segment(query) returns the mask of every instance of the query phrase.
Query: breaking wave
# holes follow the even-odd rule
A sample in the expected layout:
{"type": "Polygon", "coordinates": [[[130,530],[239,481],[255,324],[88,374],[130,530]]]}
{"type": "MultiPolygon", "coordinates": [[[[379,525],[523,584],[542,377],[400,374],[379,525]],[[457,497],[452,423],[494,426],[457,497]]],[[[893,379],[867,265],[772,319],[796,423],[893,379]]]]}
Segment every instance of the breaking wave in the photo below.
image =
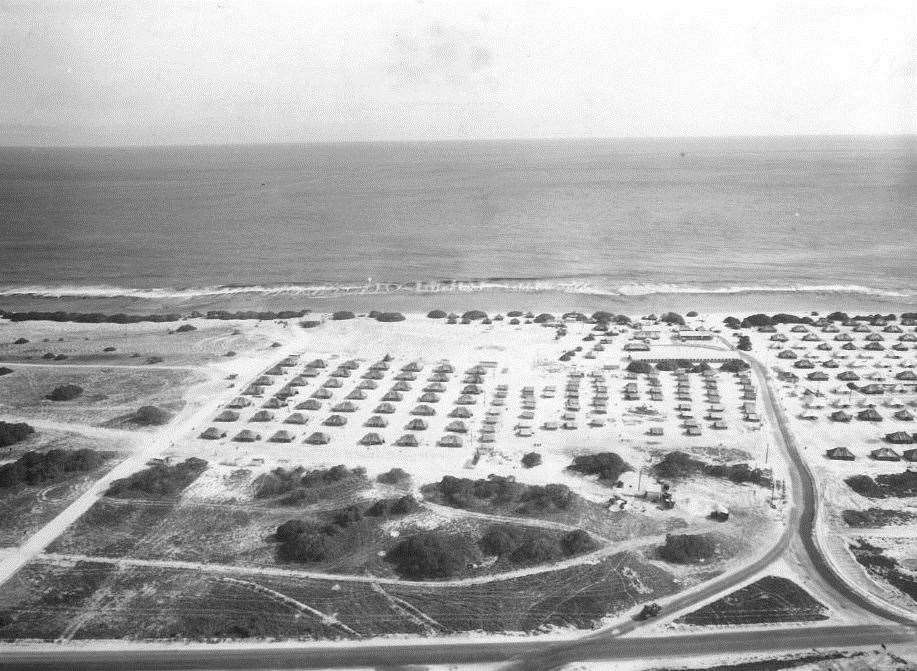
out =
{"type": "Polygon", "coordinates": [[[763,293],[816,293],[855,294],[897,298],[914,298],[914,290],[884,289],[859,285],[834,284],[830,285],[748,286],[705,286],[657,283],[639,284],[617,284],[601,278],[495,278],[475,280],[436,280],[411,282],[323,283],[306,283],[263,285],[227,285],[193,288],[133,288],[103,285],[36,285],[0,287],[0,297],[20,296],[42,298],[126,298],[156,300],[187,300],[251,295],[320,297],[332,296],[392,294],[435,294],[491,292],[511,292],[528,293],[551,292],[615,297],[644,296],[656,294],[728,294],[763,293]]]}

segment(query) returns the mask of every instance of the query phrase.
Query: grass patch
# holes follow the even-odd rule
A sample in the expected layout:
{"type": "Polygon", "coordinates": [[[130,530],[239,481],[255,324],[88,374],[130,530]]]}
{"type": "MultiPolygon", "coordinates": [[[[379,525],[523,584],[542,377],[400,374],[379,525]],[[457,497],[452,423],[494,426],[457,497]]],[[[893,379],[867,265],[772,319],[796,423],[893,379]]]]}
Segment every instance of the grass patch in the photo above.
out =
{"type": "Polygon", "coordinates": [[[842,513],[842,518],[847,525],[853,528],[876,528],[891,525],[901,525],[911,523],[917,519],[917,515],[904,511],[872,507],[866,510],[845,509],[842,513]]]}
{"type": "Polygon", "coordinates": [[[794,582],[785,578],[774,576],[767,576],[755,582],[676,620],[679,623],[704,626],[717,625],[739,625],[790,622],[815,621],[828,619],[827,608],[794,582]]]}

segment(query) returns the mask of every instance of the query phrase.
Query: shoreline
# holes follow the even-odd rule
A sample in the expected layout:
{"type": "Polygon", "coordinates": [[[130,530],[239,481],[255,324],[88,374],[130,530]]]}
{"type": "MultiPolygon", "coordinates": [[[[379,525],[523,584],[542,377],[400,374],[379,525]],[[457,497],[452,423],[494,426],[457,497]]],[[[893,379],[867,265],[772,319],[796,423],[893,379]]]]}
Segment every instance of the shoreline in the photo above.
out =
{"type": "Polygon", "coordinates": [[[626,314],[645,314],[669,311],[685,312],[750,314],[760,312],[780,312],[799,313],[841,311],[863,313],[909,312],[917,309],[917,298],[837,291],[768,291],[687,293],[683,292],[636,295],[612,295],[579,293],[557,290],[505,290],[480,289],[472,291],[428,292],[352,293],[310,296],[275,293],[244,292],[224,294],[193,295],[187,298],[127,296],[71,296],[57,297],[23,294],[0,296],[0,309],[11,312],[41,311],[90,312],[137,314],[163,314],[177,312],[185,316],[195,311],[204,312],[212,310],[243,311],[309,310],[315,313],[329,313],[337,310],[370,311],[424,312],[434,309],[459,312],[475,308],[489,312],[505,312],[513,309],[556,312],[605,310],[626,314]]]}

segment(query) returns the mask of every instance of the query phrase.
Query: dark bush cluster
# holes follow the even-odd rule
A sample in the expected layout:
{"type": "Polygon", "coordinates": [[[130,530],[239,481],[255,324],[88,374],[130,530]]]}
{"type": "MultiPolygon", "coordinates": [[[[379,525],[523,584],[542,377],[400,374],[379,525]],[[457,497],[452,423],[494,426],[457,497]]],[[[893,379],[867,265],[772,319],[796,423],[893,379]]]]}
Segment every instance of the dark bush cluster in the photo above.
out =
{"type": "Polygon", "coordinates": [[[613,484],[617,482],[624,472],[633,471],[632,467],[617,454],[612,452],[603,452],[595,454],[576,456],[568,469],[586,475],[597,475],[600,481],[613,484]]]}
{"type": "Polygon", "coordinates": [[[182,462],[172,465],[168,465],[162,462],[155,462],[147,468],[124,478],[114,481],[106,492],[107,496],[118,498],[156,498],[173,496],[179,493],[194,481],[207,467],[207,461],[195,457],[191,457],[182,462]]]}
{"type": "Polygon", "coordinates": [[[347,320],[354,319],[356,315],[351,311],[335,311],[331,316],[331,320],[347,320]]]}
{"type": "Polygon", "coordinates": [[[916,514],[905,511],[872,507],[864,511],[853,509],[847,509],[843,511],[842,516],[845,523],[849,526],[855,528],[876,528],[888,525],[913,523],[917,518],[916,514]]]}
{"type": "Polygon", "coordinates": [[[5,376],[3,375],[8,375],[14,372],[13,369],[4,366],[0,366],[0,377],[5,376]]]}
{"type": "Polygon", "coordinates": [[[917,496],[917,471],[906,470],[900,473],[883,474],[877,475],[874,479],[866,475],[857,475],[849,477],[845,481],[852,489],[863,496],[870,498],[903,497],[910,497],[917,496]]]}
{"type": "Polygon", "coordinates": [[[746,463],[741,463],[725,465],[719,464],[712,464],[690,457],[686,452],[674,451],[665,455],[661,461],[654,465],[652,470],[657,477],[668,479],[676,479],[698,474],[728,479],[736,484],[748,483],[766,486],[770,486],[770,480],[764,471],[756,468],[752,468],[746,463]]]}
{"type": "Polygon", "coordinates": [[[421,507],[419,502],[411,495],[406,495],[401,497],[382,499],[377,500],[366,509],[365,514],[372,517],[392,517],[408,515],[419,511],[421,507]]]}
{"type": "Polygon", "coordinates": [[[105,459],[105,454],[87,448],[78,450],[53,449],[43,453],[31,451],[25,453],[15,461],[0,466],[0,488],[14,487],[21,484],[36,485],[54,481],[68,474],[90,471],[101,466],[105,459]]]}
{"type": "Polygon", "coordinates": [[[194,325],[185,323],[181,325],[174,330],[174,333],[179,333],[192,332],[198,330],[194,325]]]}
{"type": "Polygon", "coordinates": [[[581,530],[570,531],[562,535],[543,529],[529,529],[508,525],[495,525],[488,528],[479,541],[479,547],[485,555],[505,558],[517,564],[524,565],[554,561],[563,558],[594,551],[598,546],[589,534],[581,530]]]}
{"type": "Polygon", "coordinates": [[[26,423],[9,423],[0,421],[0,447],[7,447],[24,440],[35,432],[33,427],[26,423]]]}
{"type": "Polygon", "coordinates": [[[568,508],[574,500],[574,494],[564,485],[559,484],[537,485],[527,485],[515,481],[514,477],[491,475],[486,479],[474,480],[445,475],[440,482],[428,485],[423,488],[424,493],[435,499],[440,499],[444,504],[459,508],[473,510],[497,507],[509,507],[519,514],[531,514],[544,511],[561,510],[568,508]]]}
{"type": "Polygon", "coordinates": [[[167,410],[154,406],[141,406],[135,413],[130,420],[135,423],[146,426],[152,426],[163,425],[169,422],[172,418],[172,414],[167,410]]]}
{"type": "Polygon", "coordinates": [[[338,465],[330,468],[305,471],[301,466],[291,469],[277,468],[256,478],[253,483],[254,494],[255,498],[269,498],[285,494],[289,495],[281,502],[291,504],[296,503],[304,498],[307,490],[329,485],[340,484],[348,480],[365,480],[365,469],[359,468],[349,469],[343,465],[338,465]]]}
{"type": "Polygon", "coordinates": [[[746,335],[740,335],[738,339],[737,349],[744,351],[750,351],[752,348],[750,337],[746,335]]]}
{"type": "Polygon", "coordinates": [[[529,452],[524,455],[521,460],[522,465],[526,468],[532,468],[537,466],[542,463],[542,457],[539,453],[535,452],[529,452]]]}
{"type": "Polygon", "coordinates": [[[291,311],[293,310],[281,311],[245,311],[231,312],[219,310],[209,311],[203,315],[194,314],[191,316],[201,316],[207,319],[224,320],[248,320],[269,321],[302,318],[311,311],[307,310],[291,311]]]}
{"type": "Polygon", "coordinates": [[[182,315],[174,314],[152,315],[135,315],[117,314],[107,315],[99,313],[49,312],[32,311],[24,312],[10,312],[0,311],[0,317],[16,322],[29,321],[43,321],[89,323],[104,323],[127,324],[146,322],[171,322],[180,320],[182,315]]]}
{"type": "Polygon", "coordinates": [[[679,325],[684,326],[686,322],[684,318],[680,314],[673,312],[666,312],[660,316],[660,321],[664,322],[671,325],[679,325]]]}
{"type": "Polygon", "coordinates": [[[411,481],[411,475],[402,469],[395,467],[383,473],[379,474],[376,478],[377,481],[383,484],[398,486],[402,486],[409,485],[411,481]]]}
{"type": "Polygon", "coordinates": [[[45,397],[47,400],[56,401],[67,401],[72,400],[80,396],[84,391],[82,387],[74,384],[64,384],[56,387],[45,397]]]}
{"type": "Polygon", "coordinates": [[[386,323],[391,322],[398,322],[403,321],[407,318],[400,312],[383,312],[378,314],[375,318],[378,322],[382,322],[386,323]]]}
{"type": "Polygon", "coordinates": [[[720,370],[733,373],[742,372],[750,369],[750,364],[740,359],[731,359],[726,361],[720,366],[720,370]]]}
{"type": "Polygon", "coordinates": [[[675,563],[694,563],[708,561],[716,557],[717,551],[717,544],[710,536],[702,534],[667,534],[665,544],[659,548],[658,553],[662,559],[675,563]]]}
{"type": "Polygon", "coordinates": [[[626,368],[627,373],[628,372],[639,374],[650,374],[654,372],[652,364],[646,361],[635,360],[630,362],[626,368]]]}
{"type": "Polygon", "coordinates": [[[394,565],[395,570],[404,578],[414,580],[446,579],[461,571],[470,563],[479,558],[479,552],[472,542],[464,535],[432,531],[410,536],[402,540],[386,553],[386,560],[394,565]]]}

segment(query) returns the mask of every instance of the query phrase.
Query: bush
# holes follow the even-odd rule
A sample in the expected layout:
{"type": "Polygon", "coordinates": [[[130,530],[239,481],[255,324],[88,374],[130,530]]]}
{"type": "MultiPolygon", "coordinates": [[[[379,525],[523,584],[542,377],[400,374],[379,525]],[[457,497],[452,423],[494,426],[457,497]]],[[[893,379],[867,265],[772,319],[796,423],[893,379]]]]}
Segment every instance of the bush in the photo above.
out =
{"type": "Polygon", "coordinates": [[[755,327],[770,326],[774,325],[773,320],[767,314],[757,313],[749,316],[742,320],[741,325],[744,328],[755,327]]]}
{"type": "Polygon", "coordinates": [[[590,455],[583,455],[575,457],[568,469],[586,475],[598,475],[599,480],[612,483],[617,482],[623,473],[633,470],[631,466],[615,453],[611,452],[604,452],[590,455]]]}
{"type": "Polygon", "coordinates": [[[410,484],[411,480],[411,476],[404,470],[396,467],[386,472],[379,474],[376,479],[379,483],[398,486],[406,486],[410,484]]]}
{"type": "Polygon", "coordinates": [[[698,312],[693,310],[686,312],[686,316],[690,318],[696,317],[698,316],[698,312]]]}
{"type": "Polygon", "coordinates": [[[667,312],[661,315],[660,320],[661,321],[671,325],[685,325],[685,320],[680,314],[673,312],[667,312]]]}
{"type": "Polygon", "coordinates": [[[723,321],[724,325],[731,329],[735,330],[741,328],[742,326],[741,322],[736,318],[731,316],[727,316],[723,321]]]}
{"type": "Polygon", "coordinates": [[[321,325],[321,321],[309,320],[304,320],[299,322],[299,324],[302,328],[307,329],[313,328],[317,327],[321,325]]]}
{"type": "Polygon", "coordinates": [[[561,547],[567,556],[582,554],[594,551],[598,546],[590,535],[582,530],[578,529],[566,533],[561,539],[561,547]]]}
{"type": "Polygon", "coordinates": [[[462,314],[461,318],[466,319],[472,321],[478,320],[482,320],[487,318],[487,314],[485,312],[478,310],[470,310],[462,314]]]}
{"type": "Polygon", "coordinates": [[[22,441],[35,432],[33,427],[25,423],[9,423],[0,421],[0,448],[7,447],[22,441]]]}
{"type": "Polygon", "coordinates": [[[712,464],[692,458],[686,453],[678,451],[674,451],[665,455],[662,460],[652,467],[653,473],[658,477],[666,479],[674,479],[686,477],[697,474],[728,479],[737,484],[748,483],[766,486],[770,486],[770,481],[765,472],[758,468],[752,469],[747,463],[740,463],[728,465],[712,464]]]}
{"type": "Polygon", "coordinates": [[[382,322],[398,322],[403,321],[407,318],[401,313],[397,312],[384,312],[379,314],[375,317],[377,321],[382,322]]]}
{"type": "Polygon", "coordinates": [[[642,374],[650,374],[654,372],[653,366],[649,362],[637,360],[634,360],[629,363],[626,369],[627,372],[642,374]]]}
{"type": "Polygon", "coordinates": [[[386,553],[386,560],[394,565],[395,570],[404,578],[412,580],[447,579],[464,569],[470,558],[477,554],[470,550],[467,538],[460,535],[449,535],[438,532],[429,532],[406,537],[386,553]]]}
{"type": "Polygon", "coordinates": [[[556,561],[563,556],[563,551],[556,540],[540,535],[532,535],[514,550],[511,556],[512,561],[522,564],[529,564],[551,562],[556,561]]]}
{"type": "Polygon", "coordinates": [[[658,553],[664,560],[676,563],[691,563],[704,562],[714,558],[717,553],[716,543],[709,536],[702,534],[667,534],[665,544],[659,548],[658,553]]]}
{"type": "Polygon", "coordinates": [[[309,526],[305,521],[297,519],[292,519],[285,522],[278,527],[275,533],[276,538],[281,541],[288,541],[294,539],[307,530],[309,526]]]}
{"type": "Polygon", "coordinates": [[[491,475],[486,479],[474,480],[445,475],[440,482],[424,486],[423,491],[433,497],[441,499],[444,504],[459,508],[473,510],[491,508],[495,506],[513,506],[516,513],[527,515],[537,511],[565,509],[573,502],[573,494],[565,485],[553,484],[542,486],[530,486],[519,483],[512,477],[491,475]]]}
{"type": "Polygon", "coordinates": [[[198,329],[194,325],[190,324],[183,324],[175,329],[174,333],[180,333],[196,331],[198,329]]]}
{"type": "Polygon", "coordinates": [[[332,314],[331,319],[334,320],[347,320],[355,318],[355,314],[350,311],[337,311],[332,314]]]}
{"type": "Polygon", "coordinates": [[[14,372],[13,369],[7,368],[9,367],[0,366],[0,377],[10,374],[14,372]]]}
{"type": "Polygon", "coordinates": [[[731,359],[720,365],[720,370],[733,373],[746,371],[750,369],[750,365],[745,361],[738,359],[731,359]]]}
{"type": "Polygon", "coordinates": [[[479,542],[479,546],[484,554],[491,556],[506,556],[511,554],[521,543],[524,537],[523,529],[519,527],[508,525],[495,525],[488,528],[483,535],[479,542]]]}
{"type": "Polygon", "coordinates": [[[534,318],[534,323],[547,323],[555,321],[554,315],[549,313],[541,313],[534,318]]]}
{"type": "Polygon", "coordinates": [[[363,512],[360,506],[355,505],[351,505],[335,513],[333,520],[334,524],[342,528],[346,528],[356,523],[360,522],[363,518],[363,512]]]}
{"type": "Polygon", "coordinates": [[[53,449],[43,453],[29,451],[13,462],[0,465],[0,489],[24,484],[30,486],[54,481],[68,474],[91,471],[101,466],[105,458],[105,454],[89,449],[69,450],[53,449]]]}
{"type": "Polygon", "coordinates": [[[72,400],[80,396],[84,390],[80,386],[72,384],[64,384],[57,387],[48,394],[45,398],[52,401],[67,401],[72,400]]]}
{"type": "Polygon", "coordinates": [[[207,461],[198,458],[192,457],[180,463],[170,466],[158,461],[147,468],[124,478],[114,481],[106,492],[106,496],[117,498],[150,498],[170,497],[179,493],[194,481],[207,467],[207,461]]]}
{"type": "Polygon", "coordinates": [[[29,340],[25,338],[21,337],[12,342],[16,345],[28,344],[29,340]]]}
{"type": "Polygon", "coordinates": [[[537,466],[542,463],[542,457],[539,453],[535,452],[531,452],[524,455],[521,460],[522,465],[526,468],[532,468],[537,466]]]}
{"type": "Polygon", "coordinates": [[[153,425],[163,425],[169,422],[172,418],[171,413],[161,408],[153,406],[143,406],[136,411],[132,418],[133,422],[146,426],[153,425]]]}
{"type": "Polygon", "coordinates": [[[278,549],[278,557],[283,560],[310,562],[319,562],[335,558],[338,553],[337,545],[324,530],[304,532],[285,542],[278,549]]]}
{"type": "Polygon", "coordinates": [[[428,318],[435,319],[442,319],[447,317],[447,313],[442,310],[431,310],[427,315],[428,318]]]}
{"type": "Polygon", "coordinates": [[[863,496],[870,498],[903,497],[917,496],[917,471],[906,470],[901,473],[884,474],[878,475],[874,479],[866,475],[857,475],[849,477],[845,481],[853,490],[863,496]]]}

